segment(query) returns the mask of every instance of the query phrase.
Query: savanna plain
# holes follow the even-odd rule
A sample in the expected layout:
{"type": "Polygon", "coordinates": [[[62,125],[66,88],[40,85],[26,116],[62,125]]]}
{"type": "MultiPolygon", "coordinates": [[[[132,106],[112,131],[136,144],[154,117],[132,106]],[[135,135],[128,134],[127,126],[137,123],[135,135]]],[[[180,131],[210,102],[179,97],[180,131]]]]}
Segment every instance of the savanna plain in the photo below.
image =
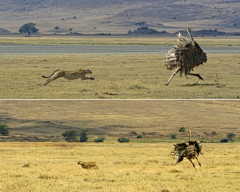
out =
{"type": "MultiPolygon", "coordinates": [[[[173,72],[166,69],[164,65],[164,54],[159,54],[148,52],[137,53],[133,51],[117,53],[106,52],[82,53],[41,54],[41,48],[39,48],[39,53],[11,54],[5,53],[0,55],[0,77],[1,99],[196,99],[202,98],[207,99],[223,98],[226,99],[238,99],[240,95],[238,91],[240,78],[239,63],[240,58],[239,54],[231,53],[228,49],[235,47],[240,47],[240,40],[237,38],[194,38],[202,46],[218,50],[223,48],[227,50],[223,55],[214,53],[208,54],[208,62],[196,68],[193,72],[201,74],[205,81],[198,80],[196,77],[189,76],[188,78],[175,76],[169,86],[165,85],[167,81],[173,72]],[[48,76],[57,69],[72,71],[80,68],[92,70],[92,74],[86,76],[91,76],[95,78],[94,82],[87,80],[83,81],[79,79],[70,81],[63,78],[58,79],[43,87],[46,80],[42,78],[42,75],[48,76]]],[[[105,46],[111,47],[120,46],[130,47],[137,46],[150,49],[155,46],[169,46],[166,51],[174,46],[177,42],[177,38],[149,37],[70,37],[66,36],[18,37],[6,37],[2,36],[0,39],[0,44],[3,48],[10,45],[19,46],[19,51],[28,49],[28,46],[37,45],[55,45],[59,47],[69,45],[97,46],[102,49],[105,46]]]]}
{"type": "Polygon", "coordinates": [[[171,150],[173,145],[169,143],[137,143],[119,144],[69,143],[17,143],[0,143],[1,161],[2,167],[0,171],[0,191],[5,192],[10,191],[15,192],[19,191],[23,192],[62,191],[132,191],[185,192],[207,192],[211,191],[215,192],[224,191],[234,192],[240,190],[240,185],[239,178],[240,170],[239,165],[240,161],[239,148],[239,143],[215,144],[207,143],[203,145],[203,155],[198,156],[203,167],[196,166],[197,171],[195,171],[190,162],[185,160],[179,164],[175,165],[175,159],[169,156],[171,150]],[[87,170],[76,164],[80,161],[94,161],[99,168],[87,170]]]}
{"type": "Polygon", "coordinates": [[[99,100],[20,100],[1,100],[0,105],[0,121],[10,127],[10,136],[1,136],[0,149],[0,158],[2,165],[0,172],[0,191],[92,191],[144,191],[177,192],[240,191],[239,177],[240,171],[239,165],[240,161],[239,148],[239,101],[232,101],[202,100],[196,101],[122,100],[109,101],[99,100]],[[187,130],[191,130],[193,139],[203,140],[203,155],[200,154],[198,158],[202,165],[200,168],[195,160],[196,171],[187,159],[175,166],[176,159],[169,155],[173,148],[173,142],[188,141],[187,132],[183,133],[178,131],[181,126],[187,130]],[[79,131],[83,129],[89,129],[89,142],[66,142],[61,135],[64,131],[74,130],[79,131]],[[95,162],[99,169],[91,169],[87,170],[78,165],[78,161],[95,162]],[[234,142],[224,143],[218,142],[230,132],[235,134],[234,142]],[[130,138],[130,143],[118,143],[117,138],[121,136],[130,138]],[[93,139],[99,136],[105,136],[104,143],[94,143],[93,139]],[[136,139],[136,135],[132,135],[133,130],[142,135],[142,139],[136,139]],[[176,139],[171,138],[172,133],[176,134],[176,139]]]}

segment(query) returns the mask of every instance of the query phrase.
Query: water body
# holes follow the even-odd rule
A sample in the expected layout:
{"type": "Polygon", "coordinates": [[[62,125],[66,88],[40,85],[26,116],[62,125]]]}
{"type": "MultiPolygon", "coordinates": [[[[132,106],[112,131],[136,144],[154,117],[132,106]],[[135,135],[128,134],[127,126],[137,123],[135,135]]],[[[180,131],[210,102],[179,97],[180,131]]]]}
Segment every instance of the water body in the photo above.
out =
{"type": "MultiPolygon", "coordinates": [[[[75,54],[97,54],[114,55],[119,54],[117,55],[126,54],[166,54],[168,50],[174,46],[144,46],[142,45],[126,46],[96,45],[0,45],[0,55],[40,55],[75,54]]],[[[201,47],[209,54],[240,54],[240,47],[236,46],[223,47],[219,46],[215,46],[211,47],[201,47]]]]}

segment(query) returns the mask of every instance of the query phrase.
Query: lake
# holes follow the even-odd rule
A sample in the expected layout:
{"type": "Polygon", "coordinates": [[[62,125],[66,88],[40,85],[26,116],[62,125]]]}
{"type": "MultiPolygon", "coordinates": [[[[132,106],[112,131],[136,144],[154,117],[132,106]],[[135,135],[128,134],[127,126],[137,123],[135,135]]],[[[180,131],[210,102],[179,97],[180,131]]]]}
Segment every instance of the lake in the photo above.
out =
{"type": "MultiPolygon", "coordinates": [[[[121,45],[123,46],[101,45],[0,45],[0,55],[43,55],[66,54],[102,54],[106,55],[125,54],[166,54],[168,50],[174,46],[147,46],[139,45],[129,46],[121,45]]],[[[220,47],[222,46],[211,46],[209,47],[202,47],[206,53],[211,54],[240,54],[240,47],[238,46],[220,47]]]]}

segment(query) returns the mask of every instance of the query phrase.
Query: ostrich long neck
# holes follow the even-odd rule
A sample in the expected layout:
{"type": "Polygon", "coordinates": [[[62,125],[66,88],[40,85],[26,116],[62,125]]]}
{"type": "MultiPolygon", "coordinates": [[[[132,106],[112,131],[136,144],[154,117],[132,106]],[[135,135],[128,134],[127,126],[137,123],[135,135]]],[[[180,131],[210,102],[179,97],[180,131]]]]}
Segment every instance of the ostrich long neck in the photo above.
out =
{"type": "Polygon", "coordinates": [[[187,132],[189,133],[189,141],[191,141],[191,131],[187,132]]]}
{"type": "Polygon", "coordinates": [[[189,36],[190,36],[191,41],[194,42],[194,40],[190,32],[190,29],[187,30],[189,36]]]}

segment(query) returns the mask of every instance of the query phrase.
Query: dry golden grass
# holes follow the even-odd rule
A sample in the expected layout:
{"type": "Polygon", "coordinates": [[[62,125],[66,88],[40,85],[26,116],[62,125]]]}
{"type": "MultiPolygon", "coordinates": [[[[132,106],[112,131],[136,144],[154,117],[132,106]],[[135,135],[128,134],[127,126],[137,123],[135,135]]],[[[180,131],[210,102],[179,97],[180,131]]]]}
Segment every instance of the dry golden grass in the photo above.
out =
{"type": "Polygon", "coordinates": [[[166,99],[217,98],[228,98],[235,99],[240,97],[239,93],[235,90],[239,89],[240,74],[239,67],[240,55],[208,55],[208,62],[205,64],[196,68],[195,72],[201,74],[205,81],[201,81],[194,77],[189,76],[188,79],[176,75],[169,86],[164,86],[172,73],[163,66],[164,55],[109,55],[87,54],[85,55],[47,55],[33,56],[17,55],[1,56],[0,61],[0,75],[1,99],[166,99]],[[94,73],[90,76],[96,77],[94,81],[83,81],[79,79],[71,81],[62,78],[52,82],[46,86],[42,86],[46,80],[41,77],[43,75],[50,75],[55,69],[70,70],[74,70],[79,68],[90,69],[94,73]]]}
{"type": "Polygon", "coordinates": [[[189,161],[185,160],[176,166],[175,161],[169,154],[174,145],[168,143],[162,144],[94,144],[90,143],[86,144],[72,143],[0,143],[1,158],[0,183],[0,191],[20,191],[24,192],[31,191],[39,192],[46,191],[127,191],[149,191],[190,192],[194,191],[201,192],[240,191],[239,175],[240,173],[239,162],[240,164],[239,144],[203,144],[203,151],[204,155],[199,156],[199,159],[202,164],[201,168],[196,164],[197,170],[196,172],[189,161]],[[98,170],[86,170],[77,164],[78,160],[89,161],[95,161],[99,168],[98,170]]]}
{"type": "MultiPolygon", "coordinates": [[[[240,97],[236,90],[239,89],[240,74],[239,67],[240,55],[228,54],[221,55],[217,54],[208,54],[208,62],[196,68],[195,72],[201,74],[205,81],[201,81],[194,77],[189,76],[187,79],[178,75],[174,78],[169,86],[165,86],[166,83],[173,71],[169,71],[163,66],[164,60],[164,55],[138,54],[109,55],[95,54],[88,54],[78,55],[65,54],[61,55],[2,55],[0,58],[0,80],[1,94],[0,99],[167,99],[216,98],[226,98],[235,99],[240,97]],[[55,69],[70,70],[74,70],[80,68],[92,70],[95,81],[83,81],[79,80],[70,81],[62,78],[55,81],[44,87],[43,85],[46,79],[42,79],[41,75],[50,75],[55,69]]],[[[113,45],[155,45],[176,44],[176,38],[152,38],[108,37],[103,38],[97,37],[33,37],[29,38],[23,37],[0,37],[0,44],[52,44],[56,45],[67,44],[98,44],[99,46],[103,44],[113,45]]],[[[226,46],[228,45],[239,46],[240,42],[239,39],[230,39],[199,39],[199,44],[207,46],[226,46]]]]}

